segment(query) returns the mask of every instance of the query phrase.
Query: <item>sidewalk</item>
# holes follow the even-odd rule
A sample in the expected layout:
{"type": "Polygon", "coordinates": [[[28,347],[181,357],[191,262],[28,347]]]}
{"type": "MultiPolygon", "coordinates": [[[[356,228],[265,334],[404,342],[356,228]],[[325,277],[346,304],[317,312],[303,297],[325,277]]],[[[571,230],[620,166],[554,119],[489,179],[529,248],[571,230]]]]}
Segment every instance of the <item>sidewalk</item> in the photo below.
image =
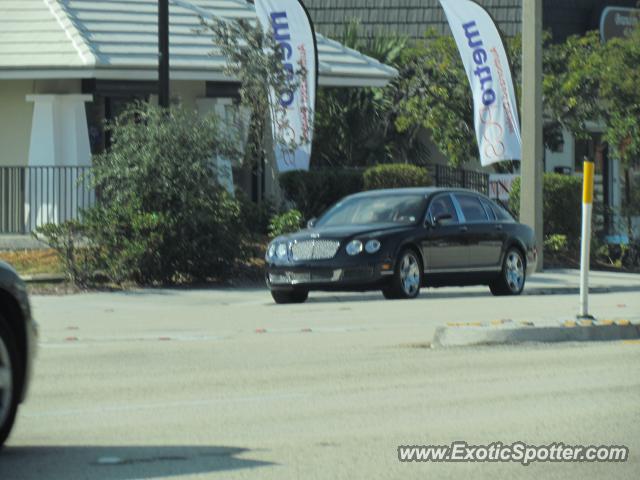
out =
{"type": "Polygon", "coordinates": [[[37,240],[32,235],[10,234],[0,234],[0,251],[5,250],[33,250],[50,248],[47,245],[37,240]]]}
{"type": "MultiPolygon", "coordinates": [[[[571,294],[579,292],[580,271],[572,269],[557,269],[535,274],[527,279],[524,294],[531,295],[558,294],[571,294]]],[[[604,271],[591,271],[589,277],[589,291],[596,293],[619,292],[632,291],[640,291],[640,274],[621,273],[604,271]]]]}

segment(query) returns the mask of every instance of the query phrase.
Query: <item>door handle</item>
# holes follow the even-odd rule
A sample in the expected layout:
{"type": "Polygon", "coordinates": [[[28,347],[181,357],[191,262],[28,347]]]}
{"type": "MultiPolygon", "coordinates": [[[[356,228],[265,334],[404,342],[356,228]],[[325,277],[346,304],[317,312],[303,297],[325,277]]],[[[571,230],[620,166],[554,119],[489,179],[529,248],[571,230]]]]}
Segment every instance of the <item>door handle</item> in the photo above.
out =
{"type": "Polygon", "coordinates": [[[464,233],[468,232],[468,227],[464,226],[461,226],[459,230],[460,230],[460,232],[464,233]]]}
{"type": "Polygon", "coordinates": [[[496,230],[502,231],[503,230],[503,226],[500,224],[499,224],[495,226],[496,230]]]}

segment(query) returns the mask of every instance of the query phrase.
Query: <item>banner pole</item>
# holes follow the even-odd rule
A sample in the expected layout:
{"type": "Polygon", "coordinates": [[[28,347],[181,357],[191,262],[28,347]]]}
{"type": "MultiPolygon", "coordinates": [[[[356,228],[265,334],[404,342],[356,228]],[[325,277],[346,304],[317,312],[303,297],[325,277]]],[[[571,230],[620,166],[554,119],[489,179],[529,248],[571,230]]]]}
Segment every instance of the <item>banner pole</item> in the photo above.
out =
{"type": "Polygon", "coordinates": [[[593,202],[594,182],[594,163],[585,158],[583,172],[583,194],[582,217],[581,259],[580,282],[580,310],[578,318],[587,319],[594,319],[589,313],[588,302],[589,286],[590,250],[593,202]]]}

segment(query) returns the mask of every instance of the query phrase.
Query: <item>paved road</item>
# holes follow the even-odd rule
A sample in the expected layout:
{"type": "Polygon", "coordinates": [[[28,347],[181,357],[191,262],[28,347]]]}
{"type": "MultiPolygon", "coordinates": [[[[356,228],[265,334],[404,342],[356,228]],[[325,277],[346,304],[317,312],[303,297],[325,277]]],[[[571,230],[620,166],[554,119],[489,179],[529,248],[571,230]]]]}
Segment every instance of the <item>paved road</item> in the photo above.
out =
{"type": "MultiPolygon", "coordinates": [[[[0,479],[121,480],[144,478],[298,479],[553,478],[638,478],[640,467],[640,344],[631,342],[443,350],[425,349],[437,325],[451,321],[502,319],[555,321],[575,314],[577,297],[561,295],[495,299],[483,289],[448,289],[427,293],[413,302],[385,302],[379,294],[314,295],[306,305],[275,307],[264,290],[150,291],[121,294],[89,294],[65,297],[34,297],[33,304],[43,332],[35,382],[10,442],[0,458],[0,479]],[[479,443],[524,441],[538,445],[561,441],[567,444],[626,444],[632,451],[627,464],[536,464],[525,468],[516,464],[400,464],[397,459],[398,444],[445,444],[455,440],[479,443]]],[[[604,318],[625,318],[640,322],[640,296],[636,291],[593,295],[593,312],[604,318]]]]}

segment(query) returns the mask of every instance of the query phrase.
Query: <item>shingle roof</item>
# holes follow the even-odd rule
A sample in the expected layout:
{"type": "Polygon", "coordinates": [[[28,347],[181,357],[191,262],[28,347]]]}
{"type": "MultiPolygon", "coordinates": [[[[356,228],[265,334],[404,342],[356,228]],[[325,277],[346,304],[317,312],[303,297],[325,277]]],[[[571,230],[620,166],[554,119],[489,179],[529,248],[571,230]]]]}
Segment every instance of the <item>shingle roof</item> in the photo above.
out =
{"type": "MultiPolygon", "coordinates": [[[[413,38],[421,38],[426,30],[432,28],[443,34],[449,32],[444,13],[437,0],[304,0],[318,31],[333,38],[341,38],[345,22],[355,18],[360,19],[363,29],[363,38],[370,38],[380,33],[385,34],[395,33],[413,38]]],[[[504,34],[510,36],[520,32],[521,0],[476,0],[479,4],[483,5],[495,19],[504,34]]]]}
{"type": "MultiPolygon", "coordinates": [[[[117,78],[126,73],[130,79],[133,71],[139,79],[154,79],[157,75],[157,0],[0,0],[0,78],[9,76],[19,70],[24,79],[29,70],[56,69],[84,78],[117,78]]],[[[254,6],[242,0],[170,0],[170,48],[172,79],[185,79],[228,80],[223,73],[225,59],[216,52],[210,36],[198,34],[195,30],[200,27],[199,13],[205,12],[224,18],[255,18],[254,6]]],[[[317,34],[320,65],[320,83],[327,85],[383,85],[393,76],[396,70],[317,34]]]]}
{"type": "MultiPolygon", "coordinates": [[[[367,39],[379,34],[395,33],[416,39],[422,37],[427,29],[432,28],[442,34],[449,34],[448,25],[438,0],[304,0],[318,31],[334,38],[341,38],[345,22],[354,18],[360,19],[363,27],[363,37],[367,39]]],[[[573,34],[584,34],[586,31],[599,28],[599,19],[604,8],[611,5],[631,7],[637,6],[637,0],[543,0],[543,22],[544,28],[551,31],[555,40],[560,41],[573,34]]],[[[513,36],[521,32],[522,0],[475,0],[491,14],[503,34],[507,36],[513,36]]]]}
{"type": "Polygon", "coordinates": [[[79,47],[83,42],[57,3],[40,0],[0,0],[0,68],[13,68],[30,67],[35,64],[50,68],[59,67],[70,67],[81,66],[85,64],[79,50],[74,43],[79,47]]]}

